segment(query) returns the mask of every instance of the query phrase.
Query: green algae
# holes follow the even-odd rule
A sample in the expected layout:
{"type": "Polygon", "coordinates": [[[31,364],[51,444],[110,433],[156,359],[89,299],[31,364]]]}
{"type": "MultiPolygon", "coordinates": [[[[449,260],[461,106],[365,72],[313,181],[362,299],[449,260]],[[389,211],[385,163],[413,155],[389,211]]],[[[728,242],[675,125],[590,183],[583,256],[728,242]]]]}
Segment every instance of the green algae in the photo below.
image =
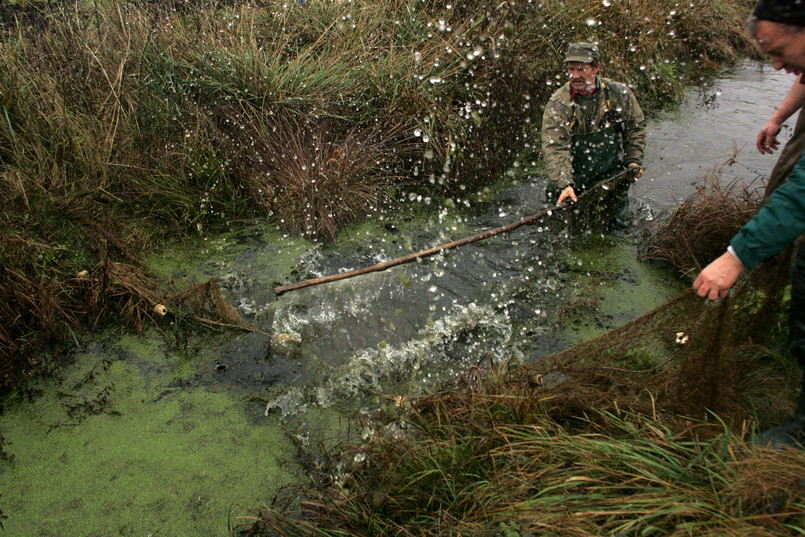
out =
{"type": "Polygon", "coordinates": [[[471,206],[477,209],[477,204],[464,205],[449,198],[424,198],[406,203],[396,209],[394,213],[380,218],[366,218],[358,220],[344,227],[335,243],[328,243],[324,248],[360,252],[368,247],[373,248],[380,246],[390,255],[403,256],[469,235],[475,231],[466,224],[466,209],[471,206]],[[436,235],[437,239],[429,238],[427,244],[421,241],[426,236],[436,235]]]}
{"type": "Polygon", "coordinates": [[[115,343],[109,342],[83,354],[56,379],[40,382],[41,397],[34,402],[9,404],[0,418],[0,429],[11,444],[5,448],[14,460],[1,462],[0,483],[7,535],[95,537],[138,535],[219,536],[229,535],[229,526],[245,506],[254,506],[269,497],[282,485],[304,479],[294,456],[294,444],[273,419],[256,423],[240,396],[203,386],[185,387],[171,374],[172,357],[158,338],[126,336],[115,343]],[[73,403],[91,401],[106,390],[105,403],[80,407],[87,411],[70,413],[73,403]]]}
{"type": "Polygon", "coordinates": [[[566,291],[569,301],[577,300],[582,311],[568,313],[561,331],[573,344],[588,341],[641,316],[664,304],[669,300],[686,289],[690,285],[669,268],[642,261],[638,258],[637,245],[633,239],[615,237],[610,235],[592,234],[574,237],[570,247],[562,256],[567,268],[566,274],[571,281],[566,291]]]}
{"type": "Polygon", "coordinates": [[[251,267],[255,270],[249,275],[262,285],[270,285],[276,280],[288,277],[297,264],[300,256],[315,246],[302,238],[284,234],[268,223],[258,221],[254,221],[221,231],[212,236],[204,237],[194,242],[183,240],[167,244],[160,251],[148,256],[146,261],[149,266],[165,274],[186,279],[190,281],[203,281],[213,277],[223,277],[234,266],[251,267]]]}

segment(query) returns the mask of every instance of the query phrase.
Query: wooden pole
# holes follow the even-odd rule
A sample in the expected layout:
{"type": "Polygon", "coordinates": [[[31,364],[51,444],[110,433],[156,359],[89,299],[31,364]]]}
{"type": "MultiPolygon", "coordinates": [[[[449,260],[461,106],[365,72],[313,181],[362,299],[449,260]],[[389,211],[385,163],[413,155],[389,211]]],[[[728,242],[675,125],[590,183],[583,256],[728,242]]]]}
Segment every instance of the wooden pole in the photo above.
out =
{"type": "Polygon", "coordinates": [[[453,249],[497,235],[510,231],[523,225],[529,224],[544,217],[551,212],[562,208],[562,206],[553,206],[511,224],[477,234],[472,236],[413,253],[368,267],[347,272],[310,279],[287,285],[277,287],[273,290],[277,295],[315,285],[349,278],[373,272],[383,271],[395,266],[413,262],[439,253],[453,249]]]}
{"type": "MultiPolygon", "coordinates": [[[[546,208],[533,215],[523,218],[513,223],[421,251],[416,252],[368,267],[357,269],[347,272],[310,279],[274,288],[274,293],[278,296],[284,293],[316,285],[346,279],[373,272],[383,271],[392,267],[413,262],[439,253],[457,248],[504,233],[525,225],[531,224],[554,212],[571,207],[571,203],[546,208]]],[[[599,183],[579,196],[579,198],[601,187],[607,190],[609,185],[634,178],[640,168],[630,168],[630,169],[599,183]]]]}

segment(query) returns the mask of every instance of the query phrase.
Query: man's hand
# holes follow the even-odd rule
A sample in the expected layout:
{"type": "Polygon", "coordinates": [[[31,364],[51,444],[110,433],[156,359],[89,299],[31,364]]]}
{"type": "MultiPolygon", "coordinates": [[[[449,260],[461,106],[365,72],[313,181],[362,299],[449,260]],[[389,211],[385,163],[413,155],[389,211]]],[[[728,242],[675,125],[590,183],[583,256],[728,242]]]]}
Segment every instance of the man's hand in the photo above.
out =
{"type": "Polygon", "coordinates": [[[562,190],[559,197],[557,201],[557,205],[561,205],[564,201],[570,198],[571,201],[575,202],[577,201],[577,197],[574,190],[573,186],[569,186],[562,190]]]}
{"type": "Polygon", "coordinates": [[[632,162],[633,163],[628,164],[628,168],[639,167],[641,168],[635,177],[635,181],[639,180],[642,176],[644,172],[644,170],[640,165],[640,164],[632,162]]]}
{"type": "Polygon", "coordinates": [[[735,256],[728,252],[725,253],[703,269],[694,282],[693,287],[698,296],[712,300],[717,298],[726,296],[729,290],[735,282],[745,267],[735,256]]]}
{"type": "Polygon", "coordinates": [[[771,119],[763,128],[758,135],[756,145],[761,155],[766,153],[771,154],[779,148],[779,142],[776,137],[782,128],[782,124],[774,119],[771,119]]]}

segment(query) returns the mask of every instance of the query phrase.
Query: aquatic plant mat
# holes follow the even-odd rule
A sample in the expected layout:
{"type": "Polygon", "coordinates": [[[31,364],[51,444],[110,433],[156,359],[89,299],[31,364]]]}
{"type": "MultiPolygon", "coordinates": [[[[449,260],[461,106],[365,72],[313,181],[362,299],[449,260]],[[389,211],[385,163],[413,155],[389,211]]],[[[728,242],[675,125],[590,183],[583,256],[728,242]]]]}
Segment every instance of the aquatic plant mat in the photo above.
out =
{"type": "MultiPolygon", "coordinates": [[[[805,521],[805,452],[795,449],[776,451],[750,443],[752,432],[787,420],[802,376],[794,362],[767,349],[782,339],[790,252],[786,252],[745,276],[724,300],[709,303],[688,290],[653,311],[610,332],[535,363],[521,364],[500,356],[486,356],[444,391],[411,399],[395,398],[362,428],[373,432],[366,438],[333,450],[316,486],[287,488],[270,503],[241,517],[240,535],[726,535],[802,535],[805,521]]],[[[698,211],[732,211],[714,195],[709,203],[683,204],[672,224],[698,211]]],[[[717,213],[711,220],[714,229],[697,229],[697,233],[717,233],[723,220],[717,213]]]]}

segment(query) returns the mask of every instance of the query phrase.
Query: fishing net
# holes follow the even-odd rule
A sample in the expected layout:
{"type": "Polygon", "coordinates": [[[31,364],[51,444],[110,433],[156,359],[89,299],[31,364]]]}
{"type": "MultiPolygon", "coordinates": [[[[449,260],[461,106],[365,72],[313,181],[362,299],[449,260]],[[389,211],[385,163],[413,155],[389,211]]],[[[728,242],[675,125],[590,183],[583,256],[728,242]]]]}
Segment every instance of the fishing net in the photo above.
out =
{"type": "Polygon", "coordinates": [[[218,277],[202,282],[186,282],[167,278],[142,265],[118,262],[106,262],[98,265],[92,270],[80,275],[79,279],[86,284],[89,304],[99,318],[107,309],[115,309],[127,317],[137,329],[142,329],[146,322],[157,323],[161,317],[175,318],[180,317],[188,318],[209,326],[213,326],[252,330],[251,326],[238,313],[222,294],[218,284],[218,277]]]}
{"type": "Polygon", "coordinates": [[[753,365],[767,350],[765,345],[779,325],[779,315],[787,277],[787,264],[784,256],[747,276],[727,298],[715,303],[706,302],[689,290],[649,313],[596,339],[580,344],[533,365],[533,369],[547,378],[561,379],[563,404],[602,409],[621,408],[652,414],[662,411],[707,421],[709,412],[741,420],[749,417],[741,404],[741,384],[753,365]]]}
{"type": "Polygon", "coordinates": [[[201,283],[191,284],[183,290],[172,297],[172,301],[180,310],[187,311],[192,318],[205,324],[231,327],[252,330],[251,325],[241,317],[237,311],[222,294],[219,285],[219,279],[216,277],[201,283]]]}
{"type": "MultiPolygon", "coordinates": [[[[784,397],[798,386],[799,376],[792,367],[776,365],[767,346],[780,337],[784,321],[781,317],[790,277],[791,248],[746,275],[733,288],[728,297],[714,302],[704,300],[689,289],[658,308],[619,328],[529,366],[529,374],[540,374],[548,386],[556,389],[557,412],[572,415],[584,409],[625,409],[650,415],[665,414],[688,424],[690,420],[711,420],[715,417],[736,423],[746,423],[752,414],[746,400],[765,392],[783,396],[767,401],[769,420],[779,420],[790,411],[790,398],[784,397]],[[757,374],[758,367],[776,371],[765,376],[757,374]]],[[[729,239],[757,210],[760,204],[758,191],[737,180],[725,185],[714,174],[671,214],[666,215],[644,232],[641,249],[643,258],[669,263],[682,273],[694,277],[700,268],[722,253],[729,239]]]]}
{"type": "Polygon", "coordinates": [[[218,284],[218,277],[202,282],[187,282],[161,273],[142,262],[134,246],[112,233],[108,226],[85,215],[78,215],[88,238],[88,242],[102,260],[91,269],[79,274],[74,283],[81,285],[86,293],[87,308],[100,320],[108,310],[115,310],[122,314],[140,331],[146,323],[156,323],[163,317],[192,319],[206,325],[252,330],[251,326],[238,313],[222,294],[218,284]]]}

